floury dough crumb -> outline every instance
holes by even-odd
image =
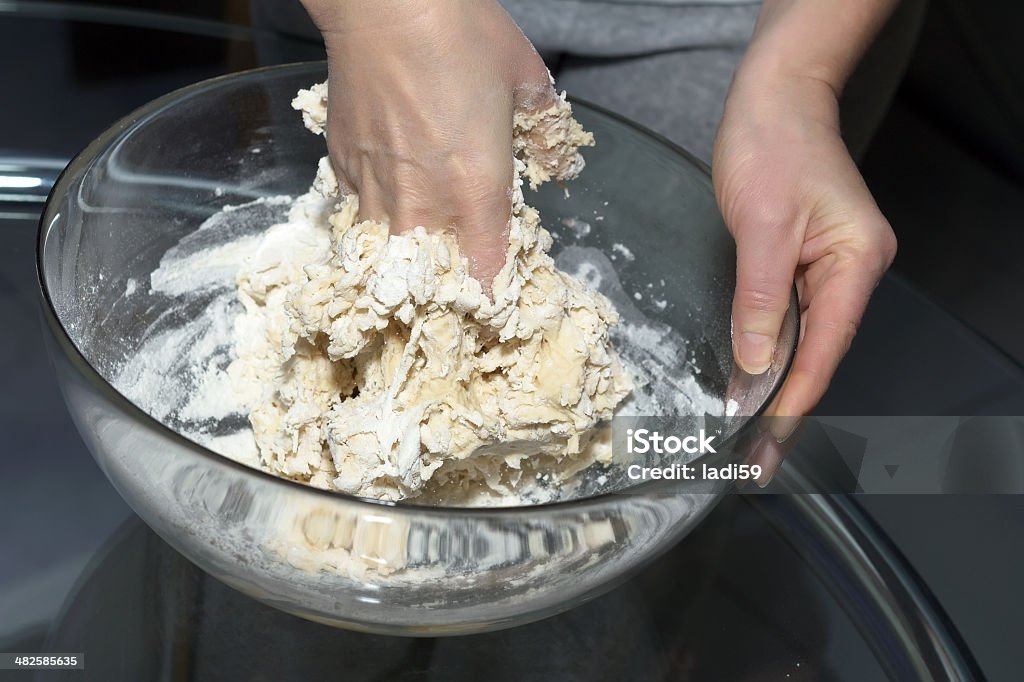
[[[540,470],[563,482],[584,467],[611,458],[609,439],[598,437],[598,425],[610,419],[633,385],[608,336],[618,317],[607,299],[557,268],[548,253],[552,241],[537,212],[523,202],[522,184],[571,179],[584,167],[578,148],[594,141],[573,118],[564,96],[550,110],[516,117],[514,129],[515,178],[506,264],[494,279],[492,299],[483,294],[450,232],[429,232],[421,227],[402,235],[389,235],[386,224],[357,220],[358,198],[352,194],[336,200],[336,210],[328,215],[316,209],[321,195],[338,197],[337,183],[327,161],[319,163],[315,191],[297,202],[286,223],[270,229],[238,275],[238,292],[246,310],[235,326],[237,359],[227,371],[238,394],[251,397],[250,418],[262,465],[273,472],[323,488],[386,500],[422,497],[436,502],[518,494],[521,483]],[[301,92],[294,103],[310,130],[322,133],[327,97],[325,86]]]
[[[590,234],[592,228],[590,224],[577,218],[569,217],[561,220],[562,224],[573,232],[577,239],[580,239]]]
[[[634,261],[635,257],[631,250],[623,244],[619,243],[613,243],[611,247],[613,251],[621,255],[627,261]],[[649,289],[650,288],[651,284],[648,284]]]

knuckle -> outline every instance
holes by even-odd
[[[880,218],[870,223],[866,220],[851,220],[852,225],[865,226],[851,231],[850,235],[833,247],[833,251],[843,262],[879,277],[892,265],[897,251],[897,238],[886,220]]]
[[[820,332],[817,336],[818,342],[826,353],[835,357],[836,362],[849,351],[859,328],[859,319],[844,319],[840,320],[829,320],[821,323]]]
[[[820,382],[823,376],[823,372],[817,367],[806,366],[806,367],[795,368],[792,372],[794,378],[801,377],[809,384],[816,385]]]
[[[880,236],[879,252],[882,262],[882,270],[888,269],[894,260],[898,249],[898,241],[895,234],[891,228],[887,226]]]
[[[844,351],[848,349],[859,329],[859,320],[846,319],[828,323],[825,325],[826,329],[833,338],[839,339]]]
[[[522,74],[527,87],[535,88],[540,92],[547,94],[547,90],[553,92],[551,85],[550,73],[544,61],[536,51],[531,49],[522,62]]]
[[[861,246],[861,262],[865,264],[873,274],[880,278],[894,261],[897,249],[897,241],[894,233],[886,224],[884,228],[872,232]]]
[[[785,309],[789,303],[788,294],[784,295],[765,287],[749,287],[741,286],[737,288],[735,299],[738,306],[743,309],[759,312],[778,312]]]
[[[730,163],[713,166],[713,178],[725,221],[731,230],[776,231],[791,226],[795,221],[798,206],[792,201],[777,201],[781,197],[794,196],[793,188],[786,186],[785,181],[761,170],[771,162],[763,159],[758,151],[751,149],[737,153]],[[722,166],[727,166],[727,170],[718,170]]]
[[[731,200],[725,217],[734,234],[765,234],[778,235],[790,230],[796,221],[794,212],[789,206],[780,206],[777,202],[763,201],[764,191],[757,187],[749,185]]]

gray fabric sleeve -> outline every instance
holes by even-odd
[[[710,161],[713,141],[723,109],[725,96],[735,68],[743,54],[743,47],[733,48],[674,51],[627,59],[600,60],[572,57],[564,60],[557,76],[557,86],[573,95],[621,114],[663,135],[705,161]]]
[[[710,160],[711,147],[731,77],[752,34],[761,2],[716,2],[624,0],[501,0],[503,5],[556,70],[557,86],[576,96],[622,114],[668,137],[704,160]]]
[[[542,53],[557,52],[594,57],[626,57],[678,49],[719,48],[732,48],[744,45],[750,37],[760,6],[760,2],[671,2],[587,0],[499,0]]]

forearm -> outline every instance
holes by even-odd
[[[470,3],[481,4],[476,0],[300,0],[324,36],[329,34],[339,36],[356,32],[384,32],[395,26],[407,27],[411,23],[436,26],[442,23],[438,18],[456,16],[467,9]]]
[[[765,0],[747,53],[737,73],[737,84],[744,84],[749,81],[774,82],[785,80],[815,81],[831,89],[836,99],[863,54],[896,6],[898,0]]]

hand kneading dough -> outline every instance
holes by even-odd
[[[577,148],[594,142],[574,118],[564,96],[548,110],[514,119],[515,184],[506,263],[493,282],[493,303],[470,275],[453,234],[418,228],[400,236],[389,235],[387,226],[373,221],[357,222],[358,197],[338,197],[338,186],[327,159],[321,160],[313,192],[297,201],[288,223],[270,228],[258,253],[246,263],[237,280],[245,310],[236,329],[238,358],[228,372],[262,397],[249,408],[263,466],[276,473],[324,488],[390,501],[413,497],[438,502],[516,497],[545,473],[547,481],[563,481],[586,466],[610,456],[608,440],[594,435],[633,387],[609,339],[608,328],[617,322],[616,312],[605,298],[556,268],[548,254],[552,236],[541,227],[538,212],[523,202],[523,177],[535,186],[549,179],[572,179],[584,166]],[[311,130],[323,133],[327,100],[325,84],[300,92],[293,103]]]

